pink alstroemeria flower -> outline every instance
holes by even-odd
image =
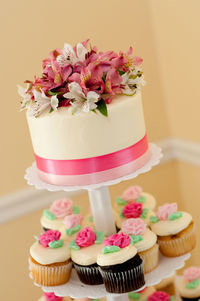
[[[121,92],[121,90],[120,85],[122,81],[122,79],[118,72],[113,68],[111,68],[107,73],[105,83],[105,93],[108,94],[113,95],[122,93]]]

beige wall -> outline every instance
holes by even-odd
[[[199,88],[200,52],[200,20],[199,16],[200,0],[122,0],[104,0],[98,1],[92,0],[78,1],[61,0],[56,2],[51,0],[37,0],[31,1],[19,0],[17,1],[4,1],[0,10],[1,52],[1,113],[0,124],[1,146],[0,150],[1,178],[0,195],[5,194],[22,188],[27,185],[23,179],[25,168],[30,165],[33,159],[32,150],[24,114],[19,112],[19,97],[16,91],[16,84],[21,83],[26,79],[32,79],[34,74],[41,74],[41,62],[51,49],[63,46],[64,42],[75,43],[89,37],[100,49],[126,50],[130,44],[134,45],[135,54],[142,56],[144,60],[144,68],[147,84],[143,92],[143,99],[145,115],[149,138],[153,141],[172,136],[179,137],[194,141],[200,142],[199,128],[200,92]],[[38,220],[41,212],[37,212],[20,219],[0,226],[0,234],[3,242],[0,249],[1,267],[0,279],[1,287],[1,295],[9,297],[5,300],[35,300],[41,291],[33,286],[27,275],[27,262],[28,248],[32,241],[32,235],[39,231],[39,225]],[[194,216],[198,230],[200,225],[198,216],[200,193],[198,188],[200,176],[200,168],[188,164],[176,162],[154,168],[150,173],[138,177],[137,183],[142,185],[144,189],[153,193],[158,199],[160,203],[170,200],[177,200],[182,208],[191,212]],[[116,194],[129,183],[122,183],[111,188],[112,196]],[[198,264],[199,241],[198,246],[190,262]],[[11,282],[14,290],[9,290]]]

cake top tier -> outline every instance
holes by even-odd
[[[23,100],[21,106],[22,109],[28,109],[31,116],[38,117],[41,113],[55,111],[60,107],[69,107],[72,114],[78,114],[81,112],[98,111],[107,117],[107,104],[111,103],[115,95],[125,94],[130,96],[136,94],[139,89],[145,84],[142,72],[140,66],[142,62],[141,58],[133,55],[133,50],[131,46],[126,53],[120,51],[117,55],[114,51],[100,52],[94,45],[93,48],[87,39],[85,42],[79,43],[73,47],[69,44],[65,44],[63,50],[57,49],[51,51],[48,58],[44,59],[42,64],[43,70],[41,77],[35,77],[34,81],[25,80],[28,88],[18,87],[18,91]]]

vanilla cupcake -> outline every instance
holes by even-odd
[[[103,282],[101,275],[98,268],[97,261],[97,256],[100,251],[102,247],[102,243],[104,238],[104,232],[95,232],[90,228],[88,227],[81,230],[76,236],[75,240],[71,241],[70,245],[71,251],[71,258],[73,262],[74,267],[76,270],[80,280],[84,283],[89,285],[93,285],[102,284]]]
[[[121,229],[122,225],[122,223],[126,220],[130,218],[141,218],[148,226],[150,223],[150,216],[153,216],[154,214],[155,213],[151,210],[143,207],[143,204],[135,201],[133,201],[122,207],[121,211],[120,213],[115,211],[114,210],[114,215],[117,228],[120,229]]]
[[[166,278],[162,280],[159,284],[155,285],[155,289],[161,291],[163,291],[170,295],[174,295],[176,294],[175,285],[176,272],[170,277]]]
[[[70,199],[65,198],[63,199],[55,200],[51,205],[49,209],[45,209],[40,220],[42,227],[44,231],[49,230],[56,230],[60,231],[63,227],[63,223],[62,222],[64,217],[73,213],[76,214],[80,213],[80,209],[78,206],[74,206],[72,200]]]
[[[142,188],[139,186],[130,186],[125,190],[121,196],[117,196],[115,200],[114,207],[115,210],[119,213],[121,212],[123,207],[128,204],[132,202],[136,202],[141,203],[143,204],[143,208],[147,208],[151,210],[154,210],[156,205],[156,201],[154,197],[150,194],[142,191]]]
[[[158,242],[160,250],[163,255],[170,257],[174,257],[182,255],[187,253],[194,249],[196,242],[195,230],[194,223],[190,214],[186,212],[177,211],[177,203],[173,203],[167,204],[159,207],[156,216],[150,216],[151,225],[150,226],[152,230],[158,237]]]
[[[65,242],[60,238],[61,234],[59,231],[49,230],[38,237],[36,237],[37,241],[31,246],[30,251],[30,257],[29,259],[30,269],[34,282],[37,284],[45,286],[54,286],[63,284],[68,282],[71,273],[72,265],[70,258],[70,250],[67,242]]]
[[[147,287],[142,290],[137,292],[132,292],[128,293],[128,297],[130,301],[138,300],[139,301],[146,301],[148,296],[152,295],[155,291],[155,288],[153,287]]]
[[[122,233],[115,233],[103,241],[104,246],[99,254],[98,253],[97,262],[98,266],[103,279],[106,290],[111,293],[124,293],[139,289],[143,287],[145,283],[144,278],[143,265],[143,261],[137,253],[137,249],[133,245],[131,240],[129,236]]]
[[[144,263],[144,273],[146,273],[150,272],[157,267],[159,259],[159,248],[157,243],[157,238],[156,234],[149,230],[144,222],[141,218],[130,218],[123,222],[121,231],[125,234],[129,235],[131,239],[133,244],[137,250],[139,256],[143,259]]]
[[[198,301],[200,298],[200,268],[198,267],[191,267],[189,268],[184,270],[183,275],[183,276],[178,277],[178,278],[176,282],[176,287],[178,292],[180,296],[183,301]]]
[[[174,297],[162,291],[157,291],[155,292],[149,296],[148,296],[146,300],[149,301],[175,301]]]
[[[69,301],[73,300],[69,297],[62,297],[56,296],[53,292],[51,293],[43,293],[43,294],[39,300],[37,301]]]

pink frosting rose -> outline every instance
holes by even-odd
[[[50,210],[57,218],[65,217],[64,216],[72,214],[73,207],[73,203],[71,199],[64,198],[64,199],[55,200],[50,207],[49,211]]]
[[[123,233],[125,234],[132,235],[143,235],[146,230],[146,225],[142,219],[140,218],[130,218],[126,220],[122,223],[122,228],[121,228]]]
[[[191,267],[189,268],[184,270],[183,276],[186,280],[190,282],[191,281],[193,281],[197,279],[200,279],[200,268],[198,267]]]
[[[142,189],[140,186],[131,186],[129,187],[124,191],[122,195],[122,199],[126,201],[132,201],[136,200],[141,197]]]
[[[121,248],[125,248],[125,247],[130,245],[131,240],[129,236],[130,235],[128,235],[121,233],[116,233],[110,236],[106,239],[104,241],[104,245],[107,246],[117,246]]]
[[[125,217],[128,218],[136,218],[140,217],[140,215],[142,212],[142,205],[141,203],[133,202],[129,204],[128,204],[124,207],[122,211]]]
[[[170,301],[170,295],[169,295],[166,293],[161,291],[157,291],[152,294],[153,295],[148,296],[147,301]]]
[[[177,203],[168,203],[166,204],[162,205],[164,206],[159,206],[158,209],[157,214],[156,214],[159,219],[162,220],[167,220],[170,214],[175,213],[173,212],[177,212]]]
[[[70,214],[72,215],[68,215],[62,220],[64,221],[62,221],[65,226],[66,229],[70,229],[76,226],[76,225],[80,225],[83,219],[83,217],[79,214]]]
[[[82,229],[77,235],[75,240],[76,244],[80,247],[87,247],[94,244],[94,243],[96,239],[96,235],[92,230],[90,227],[89,227]]]
[[[39,239],[40,244],[44,247],[48,247],[50,242],[57,240],[59,240],[61,235],[62,234],[58,231],[53,230],[49,230],[40,235],[38,239]]]
[[[46,299],[46,301],[61,301],[64,299],[61,297],[56,296],[53,292],[50,293],[43,293],[43,295]]]

